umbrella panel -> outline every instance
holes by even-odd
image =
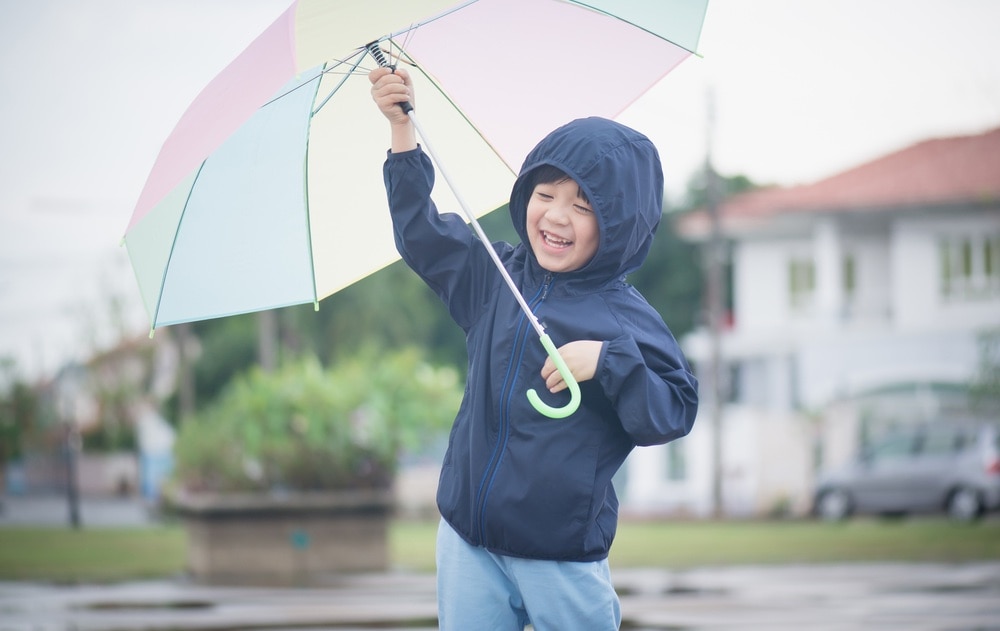
[[[315,300],[303,171],[311,109],[316,90],[318,69],[287,83],[278,92],[284,96],[261,108],[201,164],[200,168],[173,190],[143,218],[125,238],[129,251],[146,254],[132,259],[147,308],[156,326],[257,310],[261,305],[282,306]]]
[[[389,138],[388,123],[371,102],[370,85],[365,76],[351,78],[313,118],[308,158],[309,203],[318,297],[323,298],[397,260],[391,221],[387,208],[381,165],[385,161]],[[460,184],[459,194],[481,216],[507,202],[515,175],[445,97],[416,75],[418,100],[414,104],[427,128],[433,130],[431,141],[438,156]],[[455,194],[441,178],[434,183],[432,195],[440,213],[462,213]],[[333,84],[338,79],[332,73],[324,78],[324,84]],[[319,91],[319,101],[325,97],[325,85]]]

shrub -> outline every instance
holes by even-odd
[[[449,426],[462,397],[456,371],[424,364],[416,350],[410,349],[386,355],[364,352],[325,370],[313,356],[287,365],[270,374],[255,368],[233,380],[215,402],[182,426],[175,445],[175,470],[173,484],[189,492],[209,491],[324,490],[359,488],[385,488],[391,484],[402,449],[417,449]]]

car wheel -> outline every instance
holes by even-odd
[[[973,521],[977,519],[982,515],[983,507],[979,494],[975,489],[968,487],[958,487],[949,497],[947,504],[947,512],[950,518],[956,521],[965,522]]]
[[[847,518],[851,514],[852,506],[850,497],[845,490],[836,488],[824,491],[820,496],[817,503],[817,513],[819,517],[825,521],[841,521]]]

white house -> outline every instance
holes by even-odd
[[[802,513],[810,508],[812,479],[819,466],[836,465],[851,456],[865,439],[897,424],[947,421],[976,414],[969,406],[968,386],[976,377],[979,364],[978,335],[1000,329],[1000,128],[979,135],[927,140],[813,184],[754,191],[728,199],[719,207],[720,227],[730,257],[731,321],[719,337],[725,396],[720,413],[722,505],[727,516],[747,516],[782,511]],[[625,511],[704,515],[712,513],[713,446],[709,331],[699,330],[682,341],[702,383],[703,403],[692,435],[672,445],[636,451],[619,486]],[[706,241],[711,234],[709,216],[704,211],[684,217],[680,232],[691,240]]]

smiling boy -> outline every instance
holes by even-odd
[[[617,629],[622,617],[606,559],[617,527],[618,501],[611,480],[635,446],[663,444],[689,433],[697,411],[697,383],[676,341],[660,317],[624,278],[645,260],[661,216],[663,178],[658,155],[650,140],[634,130],[604,118],[577,119],[550,133],[528,155],[511,193],[510,214],[522,244],[495,243],[499,258],[549,333],[581,389],[580,408],[566,419],[549,419],[535,410],[524,396],[527,389],[547,387],[557,407],[569,399],[563,382],[486,251],[464,221],[452,214],[439,215],[430,195],[434,179],[433,165],[417,144],[412,122],[397,105],[414,97],[408,73],[379,68],[370,74],[373,99],[391,124],[391,147],[383,171],[397,247],[404,260],[441,298],[467,337],[468,384],[451,432],[436,496],[442,517],[437,542],[439,622],[442,629],[522,629],[529,623],[537,630]]]
[[[527,208],[526,225],[531,248],[541,267],[555,273],[572,271],[582,267],[592,258],[599,244],[599,234],[597,220],[588,200],[576,182],[553,167],[540,167],[549,169],[551,174],[547,179],[543,174],[530,199]],[[549,182],[549,178],[562,178]]]

